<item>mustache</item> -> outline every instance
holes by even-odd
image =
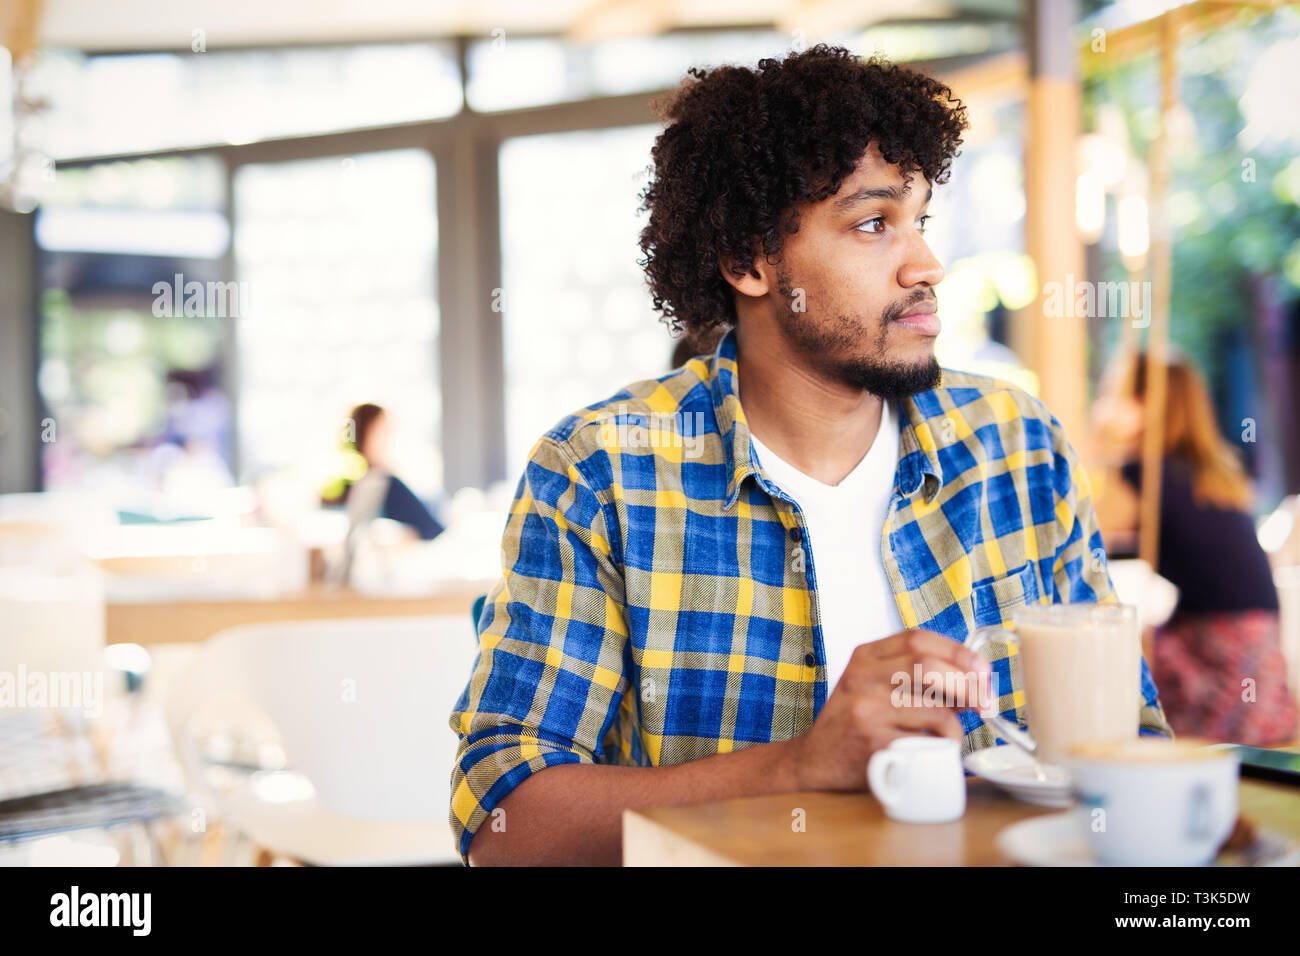
[[[937,310],[937,296],[932,292],[917,292],[904,301],[892,304],[883,311],[882,318],[886,324],[899,318],[917,305],[923,303],[935,305]]]

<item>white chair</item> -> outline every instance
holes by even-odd
[[[101,694],[105,691],[104,660],[105,632],[105,587],[101,571],[88,561],[75,557],[64,563],[20,565],[0,564],[0,671],[10,675],[16,686],[40,675],[52,697],[37,706],[71,710],[99,711],[103,705]],[[71,701],[60,699],[67,694],[79,699]]]
[[[81,549],[87,535],[112,526],[113,512],[100,512],[86,496],[51,494],[0,494],[0,672],[13,673],[20,664],[28,673],[43,672],[53,687],[54,674],[65,680],[76,674],[104,681],[105,609],[107,581],[102,571]],[[87,522],[77,527],[77,519]]]
[[[1166,579],[1157,574],[1147,561],[1136,559],[1110,561],[1108,568],[1118,601],[1138,608],[1140,625],[1144,629],[1158,627],[1167,622],[1172,615],[1179,598],[1178,588]]]
[[[302,862],[321,865],[387,865],[459,862],[448,823],[449,785],[458,739],[446,722],[469,677],[478,647],[468,613],[451,616],[315,621],[250,625],[230,629],[210,638],[168,694],[166,709],[173,739],[192,785],[209,801],[214,814],[250,836],[260,847]],[[269,800],[252,785],[221,793],[207,784],[192,730],[206,712],[237,700],[276,729],[290,767],[310,780],[315,795],[301,799]]]
[[[1290,495],[1285,497],[1271,513],[1260,520],[1257,527],[1257,540],[1267,555],[1274,571],[1300,565],[1300,495]]]

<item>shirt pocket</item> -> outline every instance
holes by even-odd
[[[975,628],[994,626],[1010,626],[1012,613],[1018,608],[1040,602],[1040,592],[1035,566],[1030,562],[1023,566],[1000,577],[975,586],[972,590],[972,614]]]

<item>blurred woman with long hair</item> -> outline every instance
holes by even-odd
[[[1168,720],[1177,733],[1262,747],[1291,741],[1297,734],[1297,707],[1289,689],[1280,638],[1278,600],[1268,559],[1257,541],[1252,513],[1253,489],[1236,451],[1220,432],[1207,386],[1200,372],[1180,355],[1166,358],[1167,389],[1164,418],[1157,573],[1179,587],[1180,598],[1171,619],[1157,630],[1150,664]],[[1146,402],[1149,361],[1146,353],[1122,355],[1112,372],[1103,405],[1107,409],[1101,435],[1124,460],[1120,472],[1135,501],[1142,484],[1141,450],[1147,421]]]

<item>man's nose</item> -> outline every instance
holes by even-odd
[[[904,262],[899,271],[898,280],[901,287],[910,288],[923,283],[932,287],[937,285],[946,274],[942,265],[934,255],[919,231],[913,234]]]

